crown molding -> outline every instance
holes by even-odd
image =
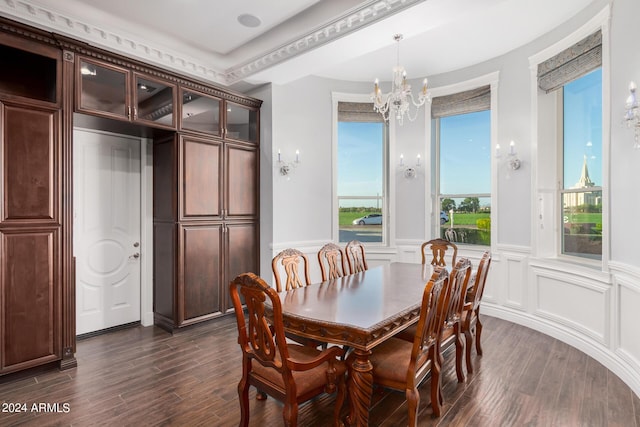
[[[190,76],[224,85],[229,85],[245,79],[260,71],[305,53],[413,6],[426,0],[369,0],[326,23],[276,48],[263,53],[251,59],[224,70],[215,67],[205,61],[192,58],[142,38],[138,38],[94,25],[89,22],[36,5],[27,0],[0,0],[0,14],[23,23],[48,31],[61,34],[118,53]]]
[[[233,83],[245,79],[262,70],[329,43],[365,27],[425,1],[426,0],[370,0],[350,10],[333,20],[308,32],[302,36],[295,39],[279,47],[237,65],[226,70],[226,77],[228,82]]]

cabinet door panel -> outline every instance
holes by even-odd
[[[176,128],[175,109],[176,86],[160,80],[136,74],[134,85],[134,120],[167,127],[172,128]]]
[[[226,102],[226,110],[225,114],[226,119],[225,126],[225,138],[254,143],[257,143],[258,139],[258,110],[230,102]]]
[[[55,162],[57,145],[56,141],[59,117],[58,113],[22,107],[4,106],[2,119],[4,188],[5,200],[4,221],[29,219],[52,220],[57,217],[54,207],[56,203],[57,179]]]
[[[182,198],[183,204],[182,217],[192,219],[199,217],[207,217],[211,218],[220,216],[221,202],[221,184],[220,180],[221,158],[221,143],[214,141],[203,141],[192,139],[184,138],[182,146],[183,159],[181,173],[183,178],[182,187],[183,194]]]
[[[252,272],[259,275],[258,254],[258,228],[256,223],[239,223],[237,224],[228,224],[227,227],[227,264],[226,277],[223,283],[227,284],[241,273]],[[225,308],[230,311],[233,307],[229,294],[229,289],[226,285],[224,289],[225,299]]]
[[[227,177],[226,181],[227,185],[226,197],[227,217],[256,217],[258,212],[258,199],[257,201],[258,187],[257,178],[258,176],[257,149],[240,146],[227,145],[226,149],[227,161]]]
[[[192,91],[181,90],[182,111],[181,124],[182,129],[206,133],[211,135],[220,136],[220,121],[222,100],[211,96]]]
[[[59,349],[58,342],[59,325],[58,304],[57,272],[56,251],[58,237],[56,230],[50,230],[2,234],[2,289],[4,337],[2,341],[3,370],[10,370],[12,366],[29,363],[33,365],[58,358]]]
[[[222,308],[220,287],[222,278],[221,252],[222,242],[222,225],[195,226],[182,226],[181,252],[182,258],[181,266],[183,270],[181,287],[183,315],[180,320],[184,321],[212,314],[220,313]]]
[[[129,116],[128,90],[130,78],[129,72],[125,69],[84,59],[80,59],[78,63],[78,80],[79,84],[78,91],[78,109],[82,111],[101,114],[106,116],[128,120]]]

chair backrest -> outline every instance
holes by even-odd
[[[365,250],[364,246],[361,242],[356,240],[351,240],[353,241],[348,242],[345,248],[345,253],[349,267],[350,273],[353,274],[367,270],[368,268],[365,255]]]
[[[472,288],[469,293],[468,301],[472,303],[472,308],[474,311],[479,307],[482,297],[487,277],[488,272],[491,262],[492,257],[490,251],[485,251],[482,256],[475,276],[475,280]]]
[[[288,350],[285,339],[281,303],[276,291],[254,273],[243,273],[235,278],[230,285],[230,292],[236,317],[238,329],[238,340],[243,353],[243,363],[247,363],[249,358],[255,360],[264,366],[273,368],[284,374],[289,368],[281,361],[289,359]],[[267,300],[273,316],[267,317]],[[242,300],[244,300],[247,314],[245,318]]]
[[[450,325],[461,320],[469,280],[471,273],[471,264],[468,258],[460,258],[451,272],[449,276],[449,284],[446,295],[446,299],[442,321],[443,326]]]
[[[431,259],[430,264],[436,266],[446,266],[447,253],[449,253],[451,262],[449,265],[454,267],[457,259],[457,246],[453,243],[441,238],[437,238],[428,241],[422,244],[421,248],[422,258],[422,264],[426,264],[427,258],[427,252],[430,252]]]
[[[345,263],[345,255],[342,249],[337,245],[333,243],[327,243],[318,251],[318,259],[321,271],[322,279],[323,281],[345,276],[348,272]]]
[[[449,275],[446,269],[441,267],[436,267],[429,281],[425,286],[423,294],[420,314],[416,329],[411,358],[410,366],[419,367],[418,361],[422,360],[426,357],[429,357],[428,353],[434,349],[437,342],[439,332],[438,313],[440,306],[444,304],[445,298],[442,297],[446,290],[449,279]],[[416,380],[415,375],[414,378],[408,377],[410,381]],[[429,356],[433,357],[434,353]]]
[[[290,248],[282,251],[275,256],[272,261],[272,268],[275,280],[276,288],[278,292],[285,291],[309,285],[311,283],[310,279],[308,258],[300,250]],[[282,285],[281,273],[283,272],[286,279],[284,288]],[[300,268],[302,263],[303,278],[301,277]]]

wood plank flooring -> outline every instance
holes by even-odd
[[[136,327],[78,341],[78,367],[67,371],[50,370],[0,378],[0,410],[8,410],[8,404],[26,404],[26,411],[17,413],[0,412],[0,426],[237,426],[239,419],[236,385],[240,377],[240,352],[236,339],[236,326],[234,317],[226,317],[172,334],[155,327]],[[640,399],[619,379],[595,360],[559,341],[524,327],[483,315],[485,326],[483,340],[484,356],[473,355],[475,372],[462,384],[457,383],[453,353],[446,355],[443,379],[444,408],[441,418],[433,417],[429,401],[428,382],[421,390],[419,426],[611,426],[640,427]],[[406,426],[407,410],[403,393],[376,390],[370,414],[370,426]],[[333,396],[324,396],[300,407],[300,426],[328,426],[332,417]],[[253,388],[251,394],[251,426],[281,426],[281,405],[274,400],[256,401]],[[44,404],[40,412],[32,410],[34,404]]]

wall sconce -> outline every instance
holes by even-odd
[[[417,156],[416,163],[415,167],[407,166],[404,162],[404,158],[403,154],[400,154],[400,163],[399,165],[401,170],[403,170],[404,177],[408,179],[414,179],[417,173],[416,168],[420,167],[421,165],[421,156],[419,153]]]
[[[277,163],[276,167],[278,167],[279,171],[282,176],[287,176],[292,173],[296,167],[300,164],[300,154],[299,150],[295,150],[295,160],[292,162],[286,162],[282,160],[282,155],[280,149],[278,149],[277,156]]]
[[[516,170],[520,168],[521,162],[518,157],[515,148],[515,142],[512,140],[510,143],[508,156],[506,159],[506,163],[508,167],[512,170]],[[495,150],[496,152],[496,158],[501,159],[502,157],[499,144],[496,144]]]
[[[627,99],[625,105],[625,113],[624,118],[629,128],[634,127],[634,136],[635,140],[634,144],[634,148],[640,149],[640,116],[638,110],[639,105],[636,96],[636,84],[632,81],[629,85],[629,90],[630,94]]]

